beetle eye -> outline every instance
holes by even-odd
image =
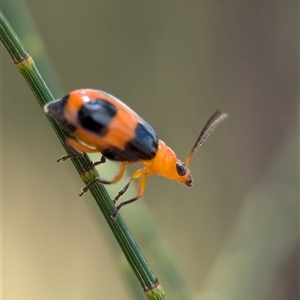
[[[177,172],[180,176],[184,176],[186,174],[187,170],[186,166],[181,162],[178,162],[176,165]]]

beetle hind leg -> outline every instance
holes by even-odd
[[[83,153],[81,152],[74,151],[74,152],[61,156],[58,160],[57,158],[57,162],[64,162],[69,159],[81,157],[83,156]]]
[[[71,138],[67,138],[66,141],[67,146],[74,152],[72,152],[63,156],[56,161],[58,162],[63,162],[69,159],[83,156],[83,152],[90,153],[95,153],[100,151],[96,148],[91,148],[83,144],[76,140]],[[101,159],[100,162],[102,159],[101,157]]]

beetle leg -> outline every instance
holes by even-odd
[[[83,155],[83,153],[81,152],[74,151],[74,152],[61,156],[58,160],[57,158],[57,162],[64,162],[68,159],[76,158],[78,157],[82,157]]]
[[[96,148],[91,148],[85,145],[74,139],[68,138],[67,138],[66,143],[68,146],[73,152],[66,155],[63,155],[59,160],[58,158],[57,162],[63,162],[70,158],[74,158],[83,156],[83,152],[92,153],[98,152],[100,151]]]
[[[138,170],[131,176],[129,180],[124,186],[117,196],[114,200],[114,203],[118,200],[121,195],[123,195],[128,188],[132,180],[140,177],[138,189],[138,193],[136,197],[130,199],[122,202],[116,207],[112,215],[111,216],[112,219],[116,219],[118,212],[121,208],[122,207],[131,203],[141,198],[145,190],[146,184],[146,175],[143,168]]]
[[[121,163],[120,168],[118,172],[112,180],[110,181],[107,180],[99,177],[97,177],[92,181],[86,185],[86,186],[82,188],[80,194],[79,192],[79,196],[81,196],[89,190],[93,185],[97,183],[108,184],[112,184],[118,182],[123,176],[125,171],[126,165],[126,163]],[[101,159],[102,161],[102,158]]]
[[[106,158],[102,155],[100,160],[92,163],[94,164],[92,165],[96,166],[106,162]]]
[[[126,192],[130,185],[133,179],[131,178],[133,177],[130,177],[126,184],[125,184],[119,192],[117,196],[113,199],[113,203],[115,204],[122,195]]]

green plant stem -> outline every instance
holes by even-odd
[[[121,248],[130,265],[138,279],[148,299],[165,299],[164,293],[156,278],[127,228],[119,214],[116,221],[112,221],[111,216],[115,208],[108,194],[102,185],[98,184],[92,187],[90,191],[98,205]],[[10,55],[14,63],[25,79],[35,95],[39,103],[42,107],[48,102],[54,100],[53,96],[47,86],[36,67],[34,61],[25,49],[18,37],[4,16],[0,11],[0,40]],[[85,184],[98,177],[98,173],[88,156],[84,155],[83,157],[71,160]],[[64,142],[69,135],[60,128],[55,122],[48,118],[64,148],[69,154],[69,151]]]

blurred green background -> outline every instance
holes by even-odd
[[[132,216],[139,206],[147,205],[161,234],[168,244],[175,262],[198,299],[220,300],[231,299],[298,299],[299,283],[299,135],[298,128],[299,104],[298,1],[219,1],[47,1],[27,0],[24,7],[16,0],[3,0],[3,12],[15,28],[22,20],[19,16],[29,12],[43,40],[44,46],[34,36],[22,41],[35,60],[45,48],[52,62],[53,70],[41,62],[37,65],[46,80],[55,73],[63,91],[54,95],[59,97],[74,89],[83,88],[102,89],[120,98],[151,124],[161,138],[184,160],[206,120],[217,109],[228,112],[230,117],[213,134],[193,158],[191,168],[195,183],[192,189],[156,176],[149,178],[145,195],[142,200],[123,209],[121,213],[132,231],[143,225],[144,215]],[[2,292],[5,299],[132,299],[131,290],[124,281],[119,265],[123,263],[123,256],[114,252],[110,242],[111,234],[90,194],[80,198],[76,196],[83,184],[70,163],[56,164],[55,160],[63,154],[63,150],[31,91],[2,46],[1,50],[2,202]],[[98,168],[103,178],[112,178],[117,167],[113,162]],[[137,235],[137,241],[149,261],[153,263],[151,251],[147,252],[147,246],[151,241]],[[113,197],[121,187],[121,183],[109,188]],[[168,295],[172,295],[172,287],[165,286],[160,280]],[[134,185],[127,197],[137,192]],[[16,32],[21,35],[26,28],[20,28]]]

